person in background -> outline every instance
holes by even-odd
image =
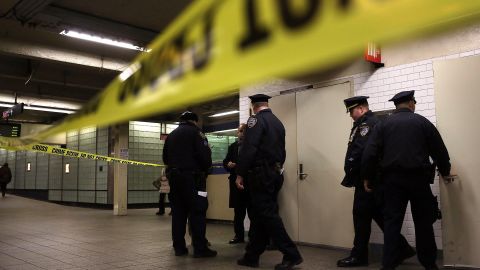
[[[2,197],[5,197],[6,189],[7,185],[10,183],[12,176],[10,168],[8,167],[8,163],[4,163],[4,164],[0,169],[0,187],[2,195]]]
[[[165,200],[167,196],[170,192],[170,187],[165,173],[165,169],[162,169],[160,177],[152,183],[157,189],[159,192],[159,209],[156,215],[164,215],[165,213]],[[169,195],[169,197],[169,202],[171,199]],[[171,210],[170,212],[169,216],[170,214],[171,216]]]
[[[237,130],[237,134],[238,140],[233,143],[229,146],[227,155],[223,161],[223,165],[225,169],[230,173],[229,180],[229,207],[234,209],[234,229],[235,235],[233,239],[228,242],[231,244],[244,243],[244,235],[245,231],[244,226],[244,220],[246,216],[248,203],[248,195],[246,191],[238,189],[235,183],[237,175],[235,170],[238,157],[239,148],[240,148],[243,140],[244,134],[246,128],[246,124],[241,124]]]

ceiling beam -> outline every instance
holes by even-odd
[[[0,85],[0,93],[7,94],[12,94],[12,97],[16,93],[23,96],[34,97],[45,99],[51,99],[63,101],[71,101],[79,103],[84,103],[94,97],[99,92],[96,90],[75,87],[56,85],[49,85],[36,82],[29,82],[26,86],[24,81],[16,79],[2,77]]]
[[[0,53],[22,56],[29,58],[60,62],[86,66],[102,69],[118,71],[123,71],[129,64],[128,62],[119,60],[118,59],[104,58],[98,55],[69,50],[67,49],[57,48],[39,44],[35,45],[4,37],[0,37]]]

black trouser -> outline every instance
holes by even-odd
[[[354,246],[351,252],[351,256],[359,259],[368,261],[368,249],[371,232],[371,225],[373,219],[381,229],[384,230],[384,215],[383,211],[384,207],[383,198],[384,194],[383,187],[379,187],[374,190],[374,192],[366,192],[363,187],[356,187],[355,190],[353,206],[353,217],[355,234],[354,241]],[[403,252],[411,248],[406,240],[401,234],[399,239],[400,243],[400,251]]]
[[[255,170],[247,176],[248,190],[251,198],[251,202],[252,214],[251,212],[252,221],[250,229],[251,235],[250,241],[246,247],[245,259],[252,261],[258,261],[259,257],[264,251],[271,237],[273,242],[283,254],[283,260],[295,261],[302,258],[296,246],[290,238],[286,231],[281,217],[279,216],[277,199],[278,193],[283,183],[283,176],[274,171]]]
[[[165,200],[167,196],[167,193],[160,193],[159,198],[159,212],[161,213],[165,213]],[[169,195],[169,197],[169,202],[171,199]]]
[[[240,239],[244,239],[244,231],[245,233],[244,224],[244,220],[246,216],[247,212],[247,207],[244,205],[239,205],[234,208],[234,226],[235,238]]]
[[[186,247],[185,238],[187,219],[188,217],[192,232],[192,241],[194,252],[203,252],[207,247],[207,239],[205,238],[206,228],[206,213],[208,206],[208,201],[206,197],[198,195],[198,190],[195,185],[195,180],[193,172],[183,172],[175,170],[174,172],[170,173],[169,177],[171,189],[169,198],[171,199],[172,215],[172,232],[173,246],[175,250],[180,251],[184,250]]]
[[[0,183],[0,187],[2,195],[2,197],[5,197],[7,183]]]
[[[399,250],[399,246],[401,241],[400,234],[408,202],[410,201],[411,208],[415,229],[416,243],[416,247],[419,260],[422,265],[427,268],[434,267],[436,261],[437,249],[434,236],[433,224],[436,219],[436,201],[433,195],[427,178],[421,173],[416,174],[400,173],[388,173],[384,175],[385,187],[385,207],[384,252],[383,263],[384,267],[395,267],[395,257]]]

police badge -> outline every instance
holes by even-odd
[[[251,128],[255,126],[257,122],[257,119],[256,118],[252,116],[252,117],[249,118],[247,122],[248,129],[249,128]]]
[[[363,126],[361,127],[360,128],[360,135],[363,136],[367,135],[369,131],[369,126]]]

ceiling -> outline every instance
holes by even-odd
[[[16,92],[20,102],[44,106],[45,101],[56,107],[68,108],[80,107],[97,94],[116,76],[128,66],[139,51],[119,48],[66,37],[58,34],[64,30],[71,30],[98,35],[109,39],[128,42],[143,48],[166,28],[193,0],[140,0],[136,1],[120,0],[83,1],[77,0],[1,0],[0,8],[0,103],[6,101],[3,97],[9,97],[7,101],[13,103]],[[238,110],[238,95],[189,108],[203,116],[206,124],[238,120],[238,114],[219,119],[205,117],[216,112],[222,112],[230,110]],[[32,111],[26,112],[13,120],[18,122],[53,123],[63,118],[66,114]],[[143,120],[156,121],[176,121],[179,111],[161,115],[154,116]]]

